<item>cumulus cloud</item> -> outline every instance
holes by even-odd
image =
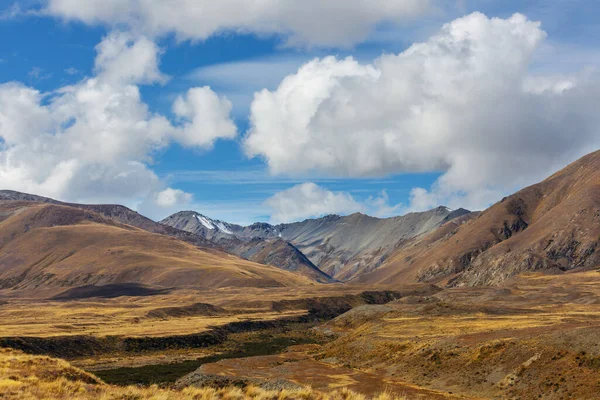
[[[313,183],[303,183],[286,190],[277,193],[265,201],[265,205],[272,209],[271,220],[276,223],[292,222],[310,217],[314,217],[329,214],[342,214],[360,211],[364,208],[357,202],[353,198],[350,194],[343,192],[333,192],[323,188]]]
[[[234,139],[237,135],[237,127],[229,117],[232,107],[231,101],[224,97],[220,97],[207,86],[189,89],[185,96],[179,96],[176,100],[173,106],[173,111],[179,118],[182,125],[176,136],[181,143],[188,146],[196,146],[210,148],[215,141],[220,138],[225,139]]]
[[[18,82],[0,84],[0,178],[3,188],[24,191],[70,201],[103,201],[122,202],[130,205],[154,194],[159,205],[171,198],[185,199],[184,194],[168,189],[149,167],[154,153],[175,141],[185,146],[209,148],[216,139],[233,137],[232,123],[227,112],[227,100],[219,98],[207,88],[191,89],[178,106],[185,109],[185,120],[172,122],[165,116],[151,112],[141,98],[138,84],[162,82],[163,76],[158,70],[159,49],[145,37],[133,38],[129,33],[110,33],[97,48],[96,75],[74,85],[63,87],[52,93],[44,93]],[[194,101],[197,91],[208,101]]]
[[[202,40],[219,33],[229,31],[233,32],[284,35],[290,45],[345,46],[362,41],[376,25],[385,22],[400,23],[424,14],[432,9],[432,1],[428,0],[267,0],[258,1],[236,0],[98,0],[47,0],[45,13],[71,20],[77,20],[90,24],[126,25],[136,31],[152,35],[175,33],[179,39]]]
[[[144,215],[157,220],[161,219],[184,208],[192,202],[193,198],[192,194],[183,191],[179,189],[167,188],[161,191],[157,191],[150,193],[138,207],[138,211]]]
[[[177,189],[168,188],[155,194],[155,202],[158,206],[165,207],[171,207],[180,204],[186,204],[190,202],[192,198],[192,195],[181,190]]]
[[[351,194],[341,191],[332,191],[311,182],[296,185],[288,189],[277,193],[265,201],[265,205],[270,209],[271,221],[275,223],[287,223],[314,217],[318,217],[330,214],[348,214],[356,212],[361,212],[380,217],[387,217],[393,215],[400,210],[401,205],[389,206],[389,198],[386,192],[382,191],[379,195],[370,197],[363,202],[355,200]]]
[[[156,82],[163,83],[168,79],[159,70],[159,60],[161,51],[153,41],[144,36],[136,37],[127,32],[114,31],[104,38],[101,43],[96,46],[97,54],[95,62],[95,69],[97,74],[102,76],[103,80],[116,84],[125,83],[139,84],[156,83]]]
[[[539,24],[518,13],[507,19],[489,18],[480,13],[474,13],[444,25],[440,32],[425,42],[416,44],[399,54],[384,54],[366,66],[351,58],[341,59],[330,57],[309,61],[294,74],[285,77],[275,91],[264,90],[255,94],[250,116],[251,126],[244,140],[245,151],[251,157],[263,157],[273,174],[292,174],[316,172],[322,175],[349,177],[381,176],[417,172],[443,172],[430,190],[415,188],[409,210],[425,209],[443,204],[453,207],[481,208],[498,199],[505,193],[540,179],[585,153],[597,149],[600,144],[600,116],[594,106],[600,99],[600,88],[597,74],[588,71],[575,76],[532,76],[529,69],[532,58],[547,36]]]

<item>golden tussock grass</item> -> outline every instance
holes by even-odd
[[[215,399],[230,400],[242,400],[246,399],[267,400],[301,399],[308,400],[368,400],[364,396],[343,388],[330,393],[317,392],[308,387],[298,389],[266,390],[252,386],[241,388],[236,387],[219,389],[190,387],[180,390],[173,390],[156,386],[144,387],[123,387],[108,385],[93,375],[72,366],[67,361],[41,356],[33,356],[9,349],[0,349],[0,399],[29,400],[37,399],[44,400],[88,399],[107,400],[209,400]],[[374,400],[402,400],[404,397],[396,397],[384,393],[373,397]]]

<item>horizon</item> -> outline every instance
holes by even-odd
[[[247,10],[243,1],[233,15],[217,8],[208,18],[184,2],[165,19],[159,3],[145,8],[137,1],[105,3],[92,0],[83,5],[63,0],[13,0],[0,3],[0,34],[9,39],[0,44],[0,180],[5,188],[72,203],[124,205],[157,222],[179,210],[192,209],[211,218],[245,226],[261,221],[273,224],[357,213],[383,219],[433,209],[442,204],[452,209],[482,210],[522,188],[538,182],[600,146],[600,119],[594,107],[600,98],[600,48],[596,41],[600,25],[595,19],[600,5],[590,0],[559,1],[548,4],[535,0],[495,3],[483,0],[406,2],[373,4],[368,9],[280,4],[274,9]]]
[[[137,212],[141,215],[150,219],[156,222],[160,222],[163,220],[178,214],[185,213],[193,213],[217,221],[226,223],[230,225],[236,225],[244,227],[248,227],[257,224],[268,224],[273,226],[297,223],[311,220],[322,219],[330,217],[345,217],[355,215],[363,215],[371,218],[380,219],[385,219],[401,217],[405,216],[411,213],[424,213],[442,208],[444,208],[451,213],[455,211],[462,210],[470,212],[479,212],[479,210],[470,210],[460,207],[456,209],[451,209],[445,206],[441,205],[422,211],[412,211],[408,213],[395,215],[384,217],[378,217],[361,212],[354,212],[350,214],[326,214],[321,216],[306,218],[301,220],[297,220],[285,223],[276,224],[272,224],[266,221],[257,220],[246,225],[237,224],[232,222],[214,218],[197,210],[187,209],[177,211],[160,220],[155,220],[133,209],[130,210]],[[0,193],[5,192],[11,192],[31,196],[42,197],[51,200],[63,203],[67,205],[72,204],[76,204],[92,206],[117,206],[129,208],[129,207],[116,203],[72,203],[37,195],[33,193],[28,193],[6,189],[0,189]]]

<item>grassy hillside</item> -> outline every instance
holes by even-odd
[[[215,389],[190,387],[178,390],[155,387],[121,387],[108,385],[93,375],[72,366],[65,361],[53,358],[27,355],[13,350],[0,349],[0,398],[25,400],[42,399],[99,399],[106,400],[113,399],[134,400],[153,399],[157,400],[218,399],[239,400],[243,399],[280,400],[288,399],[325,400],[362,400],[366,397],[344,390],[340,390],[330,393],[320,393],[307,388],[292,390],[287,389],[277,390],[264,390],[256,387]],[[374,398],[380,400],[392,400],[391,396],[383,394]]]
[[[91,211],[59,205],[9,201],[0,203],[0,289],[35,290],[50,288],[61,290],[71,287],[129,283],[169,287],[215,288],[232,286],[239,287],[265,287],[300,286],[313,283],[308,279],[293,273],[247,261],[216,250],[203,250],[191,244],[163,235],[151,233],[116,221]]]

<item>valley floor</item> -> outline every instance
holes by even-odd
[[[51,302],[3,294],[0,316],[7,323],[0,326],[0,341],[3,347],[17,347],[32,353],[43,353],[62,358],[118,386],[105,386],[115,393],[126,393],[128,384],[144,384],[136,398],[152,398],[148,391],[165,391],[161,398],[203,389],[184,389],[189,386],[247,386],[276,397],[274,390],[300,390],[310,384],[310,394],[288,394],[290,398],[326,398],[325,394],[337,391],[332,398],[353,398],[339,392],[341,387],[372,398],[381,392],[412,399],[465,398],[556,399],[594,399],[600,390],[600,275],[598,271],[557,275],[528,274],[514,278],[501,287],[440,289],[427,285],[358,288],[348,285],[324,285],[291,291],[283,289],[228,289],[200,292],[184,291],[141,297],[121,297],[113,299],[75,299]],[[30,357],[21,353],[4,350],[0,397],[7,386],[23,387],[22,376],[6,359]],[[209,397],[198,392],[189,398],[252,397],[240,389],[234,397],[213,390]],[[60,374],[49,374],[57,379],[63,379]],[[157,382],[163,389],[150,385]]]

